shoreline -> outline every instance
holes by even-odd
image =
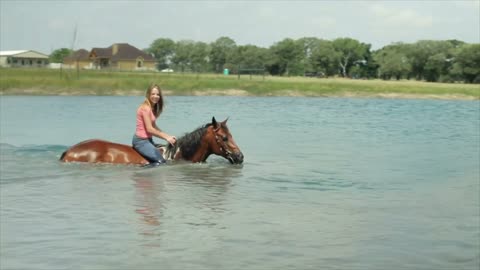
[[[369,80],[356,80],[345,78],[325,78],[317,79],[301,77],[252,77],[240,79],[235,76],[227,76],[215,74],[177,74],[106,72],[83,71],[79,78],[76,73],[68,72],[59,73],[53,70],[14,70],[0,69],[0,96],[14,95],[49,96],[143,96],[148,85],[154,82],[162,86],[164,94],[170,96],[230,96],[271,97],[320,97],[355,98],[412,99],[456,100],[480,100],[480,85],[457,83],[433,83],[422,81],[403,80],[397,81]]]
[[[421,99],[444,100],[462,100],[471,101],[480,99],[472,96],[457,94],[419,94],[387,92],[383,93],[374,93],[346,91],[339,93],[319,93],[308,91],[288,90],[284,90],[269,92],[259,95],[253,94],[247,91],[239,89],[215,90],[194,90],[186,92],[166,89],[162,91],[164,96],[227,96],[250,97],[297,97],[352,98],[371,98],[394,99]],[[112,90],[109,94],[99,93],[93,90],[72,90],[66,91],[62,89],[47,91],[49,90],[35,88],[29,89],[10,89],[6,91],[0,91],[0,96],[144,96],[144,90]]]

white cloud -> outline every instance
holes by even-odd
[[[480,0],[469,0],[471,1],[465,0],[467,1],[453,1],[452,4],[461,8],[474,9],[480,10]]]
[[[309,25],[315,27],[324,28],[328,28],[333,27],[338,24],[336,20],[337,19],[335,19],[331,17],[314,17],[307,20],[308,24]]]
[[[54,31],[62,31],[67,30],[67,28],[71,29],[73,30],[71,25],[72,25],[71,21],[67,21],[67,23],[63,18],[61,19],[53,18],[49,18],[47,22],[47,26],[49,30]]]
[[[222,36],[227,36],[233,39],[239,44],[250,44],[267,47],[286,38],[316,37],[326,39],[333,39],[339,37],[350,37],[371,44],[375,49],[393,42],[413,42],[424,39],[457,39],[467,42],[480,42],[480,0],[468,1],[455,0],[433,1],[347,0],[343,1],[215,1],[211,0],[179,1],[95,1],[94,7],[87,5],[80,1],[53,1],[49,0],[21,1],[8,1],[0,0],[0,47],[4,50],[14,50],[20,48],[28,48],[43,52],[49,51],[53,48],[71,46],[74,27],[78,24],[78,33],[75,47],[89,48],[110,46],[113,42],[128,42],[140,48],[149,46],[152,41],[159,37],[170,38],[176,41],[186,39],[207,42],[213,41]]]
[[[391,27],[400,27],[404,28],[413,27],[418,27],[427,28],[433,26],[433,17],[430,15],[423,15],[411,9],[400,9],[388,8],[379,4],[375,4],[369,8],[376,21],[381,21],[384,26]]]

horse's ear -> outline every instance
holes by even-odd
[[[229,118],[228,116],[223,122],[220,123],[225,126],[226,125]]]
[[[216,117],[212,117],[212,124],[214,128],[217,128],[218,126],[218,124],[215,118]]]

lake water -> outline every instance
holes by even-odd
[[[135,123],[135,111],[143,97],[2,97],[0,101],[1,126],[0,131],[0,269],[413,269],[478,269],[480,262],[480,101],[401,100],[375,99],[267,97],[166,97],[166,109],[156,124],[169,133],[179,136],[211,121],[212,116],[221,121],[228,117],[229,129],[246,157],[243,166],[230,165],[224,158],[211,156],[206,164],[174,164],[152,169],[115,165],[67,164],[57,161],[66,148],[85,139],[100,138],[130,145]]]

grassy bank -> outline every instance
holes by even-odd
[[[88,71],[82,70],[78,73],[74,70],[20,69],[8,69],[2,68],[0,72],[0,95],[142,95],[149,84],[154,82],[160,84],[166,95],[238,95],[261,96],[339,96],[402,98],[432,98],[455,99],[480,99],[480,85],[432,83],[409,81],[354,80],[348,79],[321,79],[317,78],[254,76],[242,75],[239,80],[236,75],[190,74],[169,73]]]

